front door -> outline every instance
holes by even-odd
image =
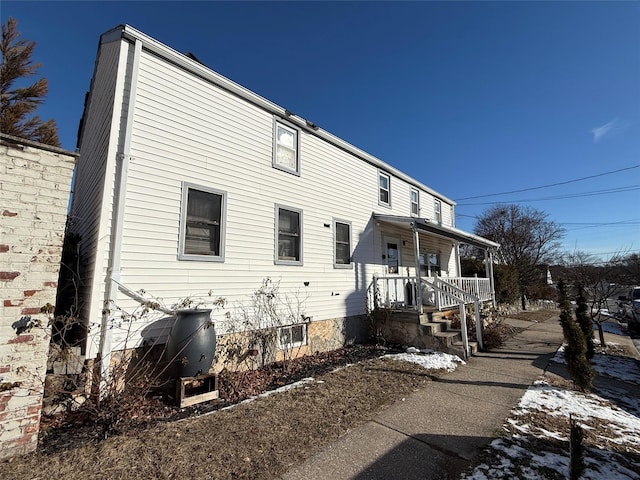
[[[404,284],[401,275],[400,239],[393,237],[384,237],[384,257],[387,277],[397,277],[395,278],[387,278],[384,290],[387,303],[393,306],[404,303]]]
[[[401,261],[400,256],[400,244],[399,239],[391,237],[384,237],[385,251],[385,255],[387,271],[387,275],[396,275],[400,274]]]

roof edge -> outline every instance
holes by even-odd
[[[466,243],[483,248],[492,248],[496,249],[500,248],[500,244],[469,232],[452,227],[443,225],[433,222],[426,218],[397,216],[380,214],[373,214],[374,219],[382,221],[408,224],[416,224],[417,228],[429,232],[447,236],[456,239],[462,243]]]
[[[144,48],[190,72],[195,74],[226,90],[231,92],[271,113],[286,119],[308,133],[316,136],[376,167],[382,169],[396,177],[409,183],[452,205],[456,205],[456,202],[378,158],[326,131],[316,126],[312,123],[276,104],[194,60],[125,23],[104,33],[101,37],[102,42],[113,41],[115,36],[122,38],[141,41]]]

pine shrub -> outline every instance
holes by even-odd
[[[575,385],[583,391],[590,391],[593,384],[595,373],[587,358],[587,347],[585,337],[582,331],[572,316],[572,309],[566,294],[566,287],[561,281],[558,286],[560,301],[560,320],[566,344],[565,351],[565,360],[568,372]]]
[[[575,313],[577,322],[584,335],[586,343],[586,355],[588,359],[593,358],[595,352],[593,323],[591,317],[588,312],[588,307],[585,289],[581,284],[578,288],[577,307]]]

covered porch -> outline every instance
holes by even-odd
[[[479,342],[482,349],[480,312],[482,303],[489,302],[495,305],[495,285],[493,277],[493,252],[499,248],[499,244],[473,234],[423,218],[373,214],[374,224],[380,240],[381,269],[375,274],[369,287],[368,301],[370,309],[384,308],[399,313],[413,312],[419,318],[423,313],[459,309],[462,326],[462,334],[465,352],[469,351],[466,330],[465,305],[474,303]],[[460,248],[462,244],[472,245],[484,252],[485,276],[461,277]]]

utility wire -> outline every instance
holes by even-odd
[[[576,198],[588,196],[596,196],[614,193],[621,193],[633,191],[640,189],[640,185],[631,185],[629,186],[612,188],[610,189],[597,190],[585,192],[570,194],[545,197],[534,198],[505,201],[507,200],[492,202],[482,202],[462,203],[458,203],[457,206],[486,205],[490,205],[510,203],[525,202],[542,201],[555,200]]]
[[[487,194],[462,198],[455,200],[459,201],[496,196],[535,190],[568,184],[604,176],[639,168],[640,164],[616,170],[589,176],[546,185],[515,190],[506,192]]]

